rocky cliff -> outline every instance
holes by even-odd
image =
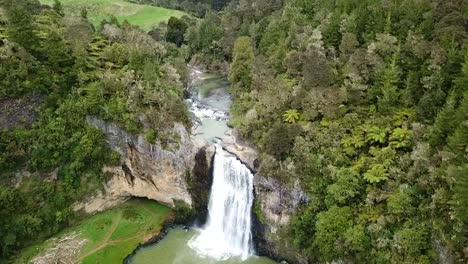
[[[177,143],[163,148],[158,142],[151,144],[146,141],[143,135],[131,135],[113,123],[104,121],[94,117],[87,117],[88,124],[101,130],[105,133],[108,146],[121,155],[121,165],[113,167],[105,167],[104,171],[110,175],[110,179],[106,184],[103,191],[98,193],[86,201],[75,205],[75,210],[83,210],[89,213],[101,211],[114,206],[132,197],[142,197],[154,200],[173,207],[177,201],[198,208],[203,205],[194,205],[194,201],[198,203],[205,201],[197,194],[199,189],[209,189],[211,180],[209,170],[211,166],[211,160],[215,151],[204,142],[192,138],[183,125],[175,123],[172,132],[178,135],[180,139]]]
[[[225,150],[236,156],[248,167],[254,172],[254,186],[255,198],[254,215],[255,213],[254,234],[256,243],[257,253],[261,255],[265,255],[280,260],[286,260],[292,263],[307,263],[307,259],[301,256],[290,244],[290,240],[284,239],[286,237],[290,238],[290,234],[284,234],[287,230],[292,216],[296,213],[300,206],[310,201],[304,191],[302,190],[298,181],[291,184],[284,184],[273,178],[266,175],[262,175],[262,171],[258,171],[259,166],[258,153],[251,145],[242,138],[235,128],[228,137],[223,138],[223,141]]]
[[[143,197],[161,202],[173,207],[177,201],[183,202],[195,209],[202,219],[206,216],[206,211],[212,180],[212,160],[214,156],[214,147],[192,137],[182,125],[178,124],[174,125],[173,131],[180,136],[180,140],[176,146],[165,149],[159,144],[149,144],[142,135],[131,135],[113,123],[104,121],[94,117],[87,117],[88,124],[101,130],[105,133],[108,146],[113,150],[121,154],[121,166],[107,167],[103,170],[110,174],[110,180],[106,183],[104,191],[98,193],[86,201],[76,205],[75,210],[84,210],[89,213],[101,211],[121,203],[131,197]],[[291,218],[301,204],[308,202],[308,198],[297,183],[286,185],[273,178],[261,174],[258,170],[259,164],[258,155],[255,149],[239,136],[235,129],[229,136],[222,139],[225,150],[235,155],[248,167],[254,172],[255,208],[256,217],[254,233],[257,244],[257,253],[270,256],[278,259],[285,259],[294,263],[302,263],[300,255],[292,247],[287,240],[282,239],[284,230],[289,224]]]

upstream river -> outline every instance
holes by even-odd
[[[193,115],[194,125],[192,133],[198,137],[216,145],[216,152],[214,163],[213,183],[209,205],[209,214],[207,222],[204,226],[188,229],[177,228],[169,231],[166,237],[156,244],[138,250],[129,262],[133,264],[272,264],[277,263],[267,258],[256,256],[252,237],[250,216],[253,199],[253,174],[236,158],[223,150],[218,140],[231,130],[227,125],[229,118],[229,110],[231,103],[231,98],[227,91],[229,84],[225,78],[219,75],[207,74],[193,67],[192,72],[191,95],[187,102]]]

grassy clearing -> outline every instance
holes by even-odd
[[[67,229],[55,237],[58,238],[71,233],[79,233],[81,238],[87,239],[88,241],[75,261],[78,263],[88,264],[103,263],[122,263],[122,260],[127,256],[141,243],[145,242],[160,231],[163,223],[171,214],[171,209],[152,201],[139,199],[131,200],[119,207],[93,216],[84,220],[76,226]],[[49,248],[54,244],[49,240],[41,244],[26,249],[17,259],[16,263],[27,263],[27,260]]]
[[[103,20],[112,15],[116,16],[120,22],[127,20],[130,24],[138,26],[147,31],[161,22],[167,21],[171,16],[180,17],[187,14],[178,10],[174,10],[152,6],[135,4],[121,0],[61,0],[61,1],[65,8],[67,13],[79,15],[82,8],[86,8],[88,12],[88,18],[96,27]],[[40,0],[41,3],[50,5],[54,4],[54,0]]]

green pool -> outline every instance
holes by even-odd
[[[237,258],[225,260],[218,260],[212,259],[198,255],[195,251],[188,246],[189,241],[197,234],[197,230],[172,229],[165,238],[158,243],[152,246],[146,248],[140,249],[130,262],[132,264],[274,264],[277,263],[267,258],[255,256],[243,261]]]

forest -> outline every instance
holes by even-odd
[[[320,1],[316,0],[241,0],[230,3],[220,14],[208,14],[201,23],[187,30],[186,42],[192,54],[197,54],[212,64],[227,60],[231,62],[229,76],[232,83],[230,90],[234,98],[231,125],[240,129],[243,135],[256,145],[261,153],[260,174],[271,176],[291,185],[299,181],[311,200],[294,219],[290,227],[284,229],[285,238],[310,259],[325,262],[339,259],[359,263],[432,263],[437,260],[437,241],[442,242],[455,254],[455,263],[465,263],[468,259],[468,87],[467,5],[465,1],[419,0],[355,0]]]
[[[190,122],[183,99],[183,91],[187,76],[185,59],[174,44],[156,42],[142,30],[125,23],[120,24],[112,17],[98,28],[89,23],[84,12],[78,17],[66,17],[59,1],[51,8],[41,5],[36,1],[0,1],[0,101],[10,116],[17,117],[2,124],[0,135],[0,260],[6,260],[20,249],[49,236],[72,224],[78,217],[71,208],[72,203],[101,188],[107,176],[102,173],[102,166],[118,163],[120,158],[118,153],[109,151],[106,146],[103,132],[86,124],[86,115],[93,115],[116,123],[132,133],[145,133],[148,140],[178,140],[157,132],[177,121],[189,126]],[[31,120],[21,113],[24,109],[14,107],[23,103],[31,103],[34,109],[28,110],[27,115],[37,117]],[[17,172],[27,171],[31,175],[18,179]]]
[[[157,132],[177,121],[190,128],[190,119],[183,101],[183,93],[188,77],[187,62],[192,61],[218,70],[229,63],[230,92],[233,98],[230,126],[237,128],[260,152],[260,174],[275,178],[286,185],[300,184],[310,199],[283,230],[285,242],[312,261],[328,262],[340,259],[352,263],[430,264],[438,262],[438,251],[442,243],[453,255],[455,263],[468,263],[468,6],[465,0],[323,0],[133,1],[184,10],[200,18],[174,18],[147,33],[129,24],[110,18],[96,28],[87,21],[85,9],[79,17],[66,17],[58,0],[52,9],[30,0],[13,1],[0,0],[0,101],[14,103],[20,100],[40,101],[36,111],[37,121],[20,120],[22,124],[0,132],[0,256],[6,259],[31,242],[54,234],[77,219],[69,206],[105,181],[101,167],[118,161],[119,154],[107,151],[102,132],[88,126],[85,119],[88,114],[117,123],[132,133],[146,133],[148,141],[177,139]],[[15,173],[19,170],[29,170],[33,176],[16,183]]]

